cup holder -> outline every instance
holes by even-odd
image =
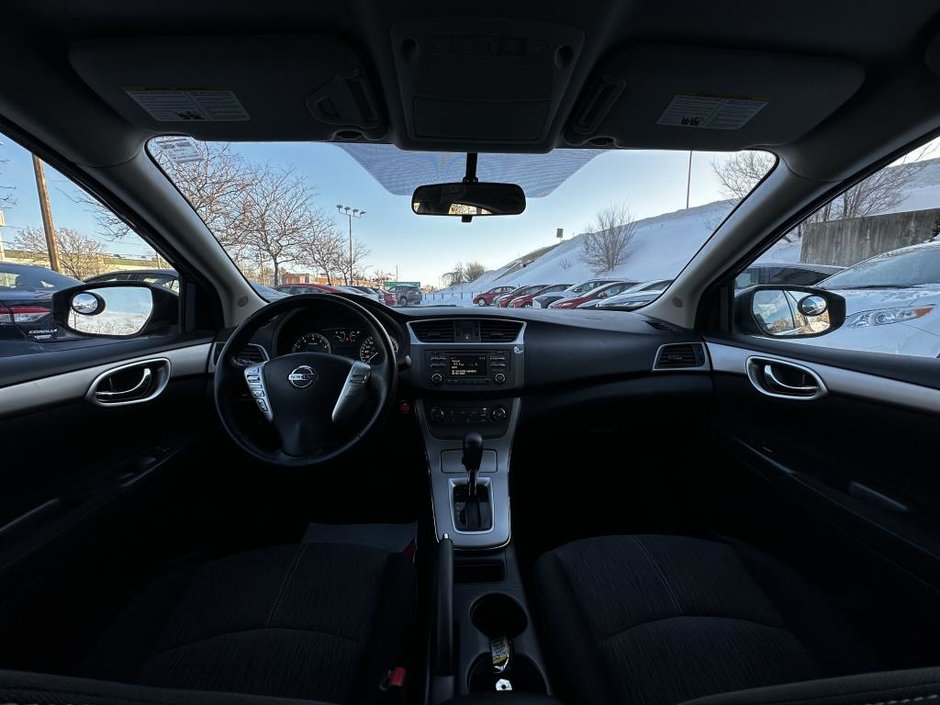
[[[476,659],[471,668],[468,679],[468,689],[470,693],[496,692],[496,681],[505,678],[510,681],[512,685],[513,692],[522,692],[535,693],[547,695],[547,687],[544,679],[532,660],[526,657],[514,655],[511,659],[509,666],[503,674],[494,674],[489,654],[484,654]]]
[[[496,593],[484,596],[476,601],[471,609],[471,620],[474,626],[489,638],[504,636],[510,639],[517,637],[527,628],[528,620],[525,612],[517,601],[507,595]]]

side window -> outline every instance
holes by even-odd
[[[808,331],[814,333],[827,327],[800,316],[798,300],[791,296],[788,304],[782,297],[755,299],[755,319],[789,333],[768,332],[768,336],[799,338],[799,345],[819,345],[827,348],[940,358],[940,139],[918,148],[836,197],[788,232],[735,280],[736,290],[759,284],[812,286],[833,292],[846,300],[846,318],[843,325],[817,336],[802,337]]]
[[[58,324],[51,313],[54,293],[83,284],[85,280],[106,281],[132,280],[157,282],[178,293],[178,275],[139,235],[131,230],[120,218],[62,174],[0,134],[0,357],[73,349],[85,345],[107,345],[125,335],[148,332],[149,302],[139,300],[139,291],[111,289],[97,299],[99,305],[94,326],[83,327],[87,334],[83,336]],[[98,330],[112,337],[98,337]]]

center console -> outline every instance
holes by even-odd
[[[457,550],[489,550],[508,545],[511,533],[508,478],[511,447],[521,404],[518,394],[524,385],[524,322],[508,319],[438,318],[408,322],[413,364],[411,373],[412,383],[421,390],[421,397],[416,400],[415,410],[424,440],[431,484],[435,532],[439,540],[449,536]],[[464,461],[467,434],[479,434],[483,441],[475,488],[468,483],[468,468]]]
[[[413,363],[410,380],[420,391],[414,407],[424,441],[430,479],[435,534],[438,542],[432,658],[429,702],[436,705],[457,696],[513,691],[522,703],[551,694],[511,539],[509,475],[513,437],[520,415],[524,377],[524,322],[503,318],[430,318],[408,323]]]

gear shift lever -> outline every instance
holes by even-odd
[[[481,434],[477,432],[467,432],[464,437],[463,442],[463,447],[462,462],[468,474],[468,498],[475,499],[477,495],[477,478],[479,469],[481,464],[483,448],[483,440]]]

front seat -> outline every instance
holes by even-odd
[[[791,682],[875,670],[878,664],[868,655],[856,633],[828,600],[783,564],[751,548],[677,536],[614,536],[577,541],[543,555],[537,563],[535,588],[541,616],[541,632],[558,689],[567,703],[669,705],[708,695]]]
[[[121,614],[92,655],[84,676],[165,688],[263,695],[336,703],[368,702],[380,699],[379,683],[383,673],[401,664],[415,603],[415,580],[412,562],[406,555],[364,546],[332,544],[301,544],[254,550],[164,575],[143,590]]]

